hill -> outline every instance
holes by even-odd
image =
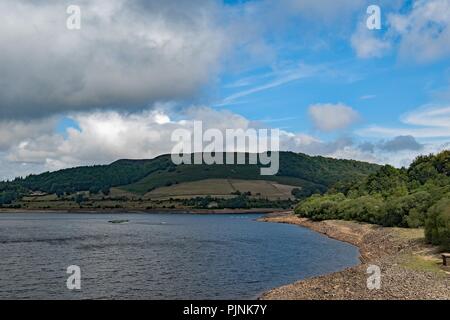
[[[211,179],[263,180],[287,186],[297,187],[296,194],[298,198],[308,196],[314,193],[322,193],[338,182],[351,183],[379,170],[379,166],[372,164],[350,160],[339,160],[322,157],[315,157],[289,152],[280,152],[280,170],[276,176],[260,176],[261,165],[208,165],[204,164],[194,165],[174,165],[169,155],[164,155],[148,160],[119,160],[108,165],[103,165],[80,167],[61,170],[54,172],[47,172],[37,175],[31,175],[25,178],[18,178],[13,181],[0,183],[0,204],[6,205],[31,194],[55,194],[58,198],[81,192],[87,192],[91,195],[102,194],[107,197],[112,189],[122,191],[124,195],[134,195],[141,197],[156,189],[189,182]]]
[[[159,187],[172,185],[178,183],[208,179],[233,179],[256,180],[266,180],[275,181],[282,184],[301,187],[308,195],[315,192],[323,192],[338,181],[352,181],[375,171],[380,167],[377,165],[350,160],[339,160],[322,157],[313,157],[303,154],[298,154],[290,152],[280,152],[280,168],[278,174],[273,176],[261,176],[260,171],[261,165],[181,165],[177,166],[173,165],[168,157],[165,169],[161,170],[154,170],[144,177],[134,183],[122,186],[122,188],[130,192],[144,194]]]

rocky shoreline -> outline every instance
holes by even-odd
[[[268,222],[287,223],[306,227],[335,239],[349,243],[359,247],[361,264],[335,273],[303,280],[288,285],[273,289],[263,294],[259,299],[290,300],[347,300],[351,299],[378,300],[382,299],[394,300],[439,299],[450,300],[450,268],[442,266],[438,248],[425,244],[423,237],[423,230],[419,229],[387,228],[368,224],[335,220],[316,222],[296,216],[291,213],[276,213],[262,217],[259,221]],[[366,269],[371,265],[375,265],[381,268],[381,288],[371,290],[367,289],[367,280],[369,276]]]

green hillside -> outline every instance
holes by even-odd
[[[121,187],[127,191],[143,194],[159,187],[168,186],[179,183],[209,179],[236,179],[259,180],[269,180],[288,185],[298,186],[302,188],[305,193],[323,192],[339,181],[352,181],[376,171],[380,166],[361,162],[348,160],[339,160],[321,157],[313,157],[302,154],[298,154],[290,152],[280,152],[280,168],[278,174],[274,176],[261,176],[260,171],[261,165],[181,165],[177,166],[171,165],[165,170],[158,170],[152,172],[142,179],[134,183]]]
[[[256,165],[181,165],[174,167],[170,167],[166,170],[160,170],[152,172],[142,179],[134,183],[120,187],[127,191],[140,194],[144,194],[159,187],[168,186],[179,183],[210,179],[233,179],[256,180],[270,180],[285,184],[302,187],[312,191],[318,191],[322,192],[326,190],[327,186],[314,180],[303,179],[301,174],[297,172],[298,176],[284,176],[280,175],[272,176],[260,176],[260,166]]]
[[[337,182],[349,182],[358,180],[378,170],[379,166],[372,164],[350,160],[339,160],[321,157],[313,157],[303,154],[298,154],[290,152],[280,152],[280,170],[276,176],[260,176],[261,165],[174,165],[169,155],[165,155],[149,160],[120,160],[108,165],[89,166],[67,169],[19,178],[11,182],[0,182],[0,204],[7,204],[24,195],[37,191],[61,196],[82,191],[88,191],[93,194],[98,193],[108,194],[111,187],[117,187],[125,191],[142,195],[157,188],[185,182],[209,179],[232,179],[265,180],[275,181],[281,184],[299,186],[304,197],[316,192],[324,192]]]

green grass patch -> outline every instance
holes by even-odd
[[[413,270],[425,272],[432,272],[442,276],[446,276],[445,272],[441,268],[442,263],[441,260],[432,257],[428,257],[416,255],[406,255],[402,260],[401,265],[406,268]]]

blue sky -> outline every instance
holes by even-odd
[[[359,125],[375,123],[385,125],[395,126],[399,125],[399,116],[415,108],[433,101],[440,101],[432,95],[444,86],[447,80],[445,72],[450,66],[449,61],[443,61],[429,65],[417,65],[403,64],[393,57],[389,57],[372,60],[362,60],[355,57],[353,52],[345,50],[338,57],[334,57],[329,60],[317,58],[318,61],[303,60],[301,55],[297,56],[297,61],[321,69],[315,74],[274,87],[250,94],[234,100],[228,104],[221,105],[221,100],[238,93],[270,83],[274,79],[264,79],[244,86],[229,88],[232,84],[246,78],[257,77],[271,71],[252,70],[243,74],[224,75],[221,79],[221,86],[217,105],[238,112],[251,119],[281,119],[278,124],[299,131],[312,130],[311,125],[307,120],[308,116],[308,106],[317,103],[336,103],[341,102],[351,106],[363,116]]]
[[[314,43],[305,44],[302,30],[305,26],[301,20],[297,23],[290,23],[276,41],[283,44],[281,52],[276,51],[276,59],[265,65],[259,65],[255,68],[221,75],[216,106],[229,109],[239,113],[250,119],[260,119],[290,130],[319,134],[308,120],[308,106],[318,103],[342,103],[350,106],[361,114],[361,118],[352,129],[373,124],[395,127],[402,125],[398,119],[404,114],[426,104],[448,103],[447,99],[438,97],[439,90],[448,90],[450,66],[449,56],[425,62],[418,62],[408,57],[401,57],[395,48],[387,50],[378,57],[359,58],[347,37],[331,35],[328,27],[313,34],[318,38],[311,41],[326,42],[320,49],[314,49]],[[227,97],[270,84],[277,79],[276,75],[270,77],[275,65],[285,72],[295,70],[300,64],[315,70],[309,74],[306,70],[304,76],[277,86],[252,93],[226,102]],[[405,2],[399,7],[394,9],[381,6],[383,26],[381,30],[368,31],[373,37],[382,38],[387,32],[387,19],[388,15],[412,11],[412,2]],[[348,24],[357,26],[358,21],[369,16],[363,11],[356,11]],[[392,47],[398,45],[399,39],[392,39]],[[243,3],[240,1],[226,1],[230,3]],[[338,133],[353,135],[350,131]],[[358,135],[353,136],[358,139]]]
[[[177,128],[191,125],[193,120],[202,120],[207,127],[220,129],[262,127],[282,129],[282,148],[297,152],[406,166],[418,155],[448,149],[450,139],[450,0],[409,1],[399,0],[277,0],[230,1],[210,0],[187,1],[181,0],[91,1],[87,0],[31,3],[25,0],[4,0],[0,8],[11,13],[0,23],[0,40],[6,49],[0,59],[4,72],[0,89],[0,177],[4,178],[85,164],[108,163],[119,158],[147,158],[170,152],[170,133]],[[67,30],[67,4],[78,4],[81,9],[81,29]],[[376,5],[380,8],[381,30],[369,30],[366,25],[368,5]]]

